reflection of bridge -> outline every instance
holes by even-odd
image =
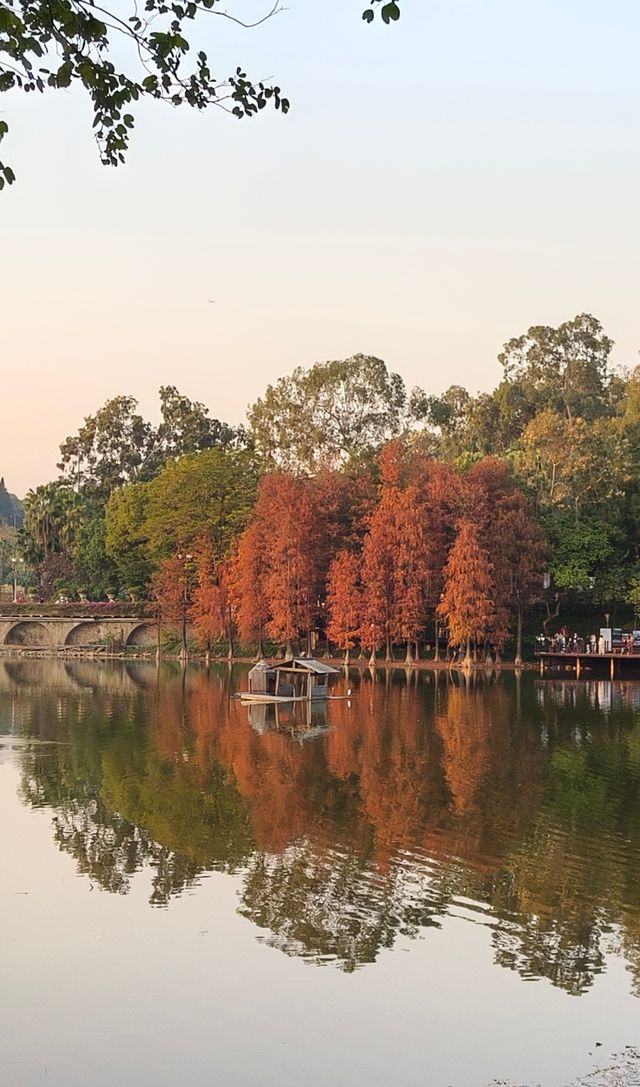
[[[57,617],[16,615],[11,617],[0,618],[0,646],[36,649],[121,645],[138,645],[151,643],[155,640],[156,622],[138,617],[89,617],[85,615],[73,617]]]

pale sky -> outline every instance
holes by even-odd
[[[210,18],[198,36],[221,75],[241,64],[255,77],[275,77],[292,101],[291,113],[238,122],[216,110],[198,114],[151,103],[139,109],[128,165],[117,170],[100,167],[91,134],[91,109],[78,92],[1,96],[0,115],[11,125],[1,153],[19,175],[13,188],[0,194],[0,474],[18,495],[54,476],[59,443],[110,396],[132,393],[153,418],[159,385],[170,383],[229,423],[237,423],[268,384],[297,366],[363,352],[381,356],[407,383],[437,392],[456,382],[474,391],[493,388],[501,373],[495,358],[503,342],[535,323],[556,324],[586,310],[598,316],[616,343],[615,361],[622,366],[640,362],[640,125],[640,6],[632,0],[403,0],[403,19],[394,27],[367,27],[360,19],[365,0],[287,0],[287,11],[251,33]],[[256,0],[228,0],[227,9],[258,13],[265,6]]]

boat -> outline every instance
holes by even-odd
[[[328,695],[330,676],[340,674],[339,670],[331,665],[313,658],[300,657],[287,660],[270,665],[264,660],[260,660],[249,673],[249,691],[239,693],[242,702],[279,703],[327,699]]]

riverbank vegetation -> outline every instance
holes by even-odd
[[[637,547],[640,512],[640,370],[617,372],[611,367],[612,342],[595,317],[583,314],[557,327],[537,326],[506,343],[499,357],[504,376],[493,392],[474,395],[454,384],[439,397],[412,390],[379,359],[361,355],[297,370],[276,382],[249,408],[247,428],[231,428],[169,386],[160,390],[161,422],[154,427],[138,414],[136,400],[122,395],[110,401],[61,444],[60,476],[26,495],[20,552],[32,571],[35,597],[148,600],[166,619],[190,621],[201,644],[241,642],[260,650],[264,641],[311,651],[326,638],[342,652],[401,654],[411,660],[428,646],[437,654],[449,640],[463,654],[521,654],[523,621],[535,606],[548,626],[577,605],[612,614],[640,604],[640,568]]]

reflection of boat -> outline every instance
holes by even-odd
[[[312,658],[296,658],[272,665],[263,660],[259,661],[249,673],[249,692],[242,692],[240,696],[243,702],[290,702],[323,699],[327,699],[329,676],[339,674],[338,670],[332,666]]]
[[[275,702],[271,700],[267,702],[246,700],[242,703],[247,709],[249,722],[254,730],[260,735],[273,729],[286,733],[300,741],[326,734],[328,729],[326,700],[301,698]]]
[[[256,694],[248,692],[242,692],[239,697],[243,703],[285,703],[307,701],[307,696],[277,696],[269,694]]]

